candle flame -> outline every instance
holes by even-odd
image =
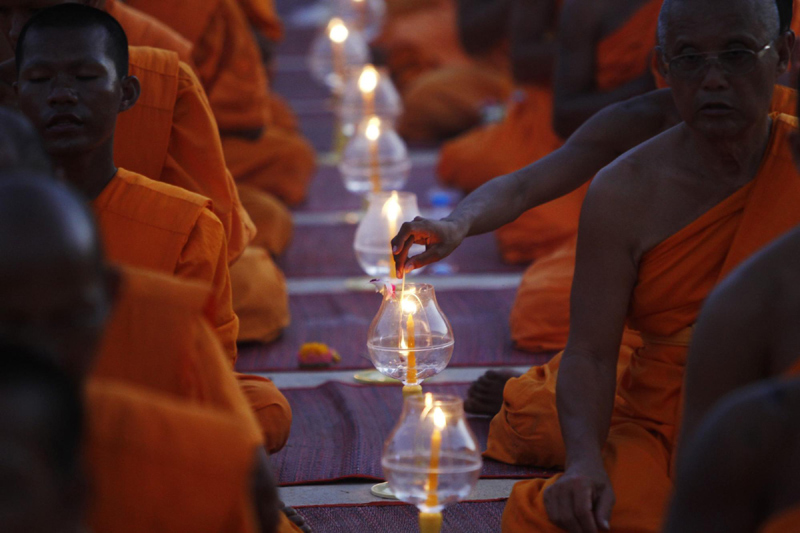
[[[390,227],[393,223],[396,226],[398,220],[402,213],[401,208],[399,204],[399,199],[397,191],[393,191],[391,197],[385,204],[382,210],[382,214],[387,217],[390,223]]]
[[[413,298],[407,297],[403,298],[401,306],[403,311],[404,312],[410,315],[414,315],[418,311],[418,307],[416,303]]]
[[[342,20],[339,18],[332,18],[328,26],[328,32],[330,39],[336,43],[342,44],[349,36],[349,31]]]
[[[443,430],[446,426],[446,415],[440,407],[438,407],[434,410],[433,417],[434,423],[438,429]]]
[[[377,87],[379,79],[379,75],[378,72],[373,65],[366,65],[363,70],[359,78],[359,87],[362,93],[371,93],[375,91]]]
[[[433,394],[431,393],[427,393],[424,395],[425,407],[426,409],[430,409],[432,407],[433,403]]]
[[[378,117],[373,117],[369,119],[365,133],[368,140],[373,142],[377,141],[380,135],[381,122]]]

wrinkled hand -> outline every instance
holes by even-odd
[[[445,258],[457,248],[466,236],[466,232],[455,222],[445,219],[437,221],[417,217],[411,222],[404,223],[396,237],[392,241],[392,247],[395,257],[398,275],[417,269]],[[408,254],[413,244],[426,245],[426,251],[409,259]]]
[[[611,512],[615,502],[615,497],[611,483],[605,470],[601,466],[597,468],[577,468],[568,469],[559,480],[546,490],[544,494],[544,503],[551,522],[570,533],[595,533],[609,530]]]

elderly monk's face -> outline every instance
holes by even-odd
[[[763,119],[769,110],[774,85],[788,64],[791,34],[780,35],[776,24],[770,24],[775,19],[760,13],[764,8],[774,9],[774,2],[765,0],[673,0],[672,9],[666,14],[665,31],[662,36],[661,49],[667,70],[667,75],[679,112],[686,123],[694,129],[715,138],[733,138]],[[724,53],[714,58],[700,55]]]
[[[23,47],[23,57],[19,70],[17,90],[20,110],[29,118],[43,139],[46,150],[53,157],[66,158],[89,153],[106,145],[113,137],[118,113],[123,110],[123,82],[117,74],[114,62],[107,45],[108,35],[103,28],[69,29],[37,28],[27,34]]]
[[[84,377],[89,371],[108,317],[116,280],[110,274],[106,275],[93,260],[72,257],[60,259],[55,253],[39,264],[28,261],[21,265],[9,258],[0,260],[0,293],[3,297],[0,301],[0,335],[9,340],[25,346],[41,347],[61,358],[57,363],[73,376]]]
[[[66,3],[79,3],[102,9],[105,5],[105,0],[0,0],[0,30],[4,36],[6,36],[14,49],[21,31],[30,18],[42,10],[47,8]]]

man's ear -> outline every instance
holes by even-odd
[[[119,111],[122,112],[126,111],[133,107],[139,99],[141,92],[141,84],[136,76],[127,76],[121,81],[122,93],[122,99]]]
[[[776,42],[776,50],[779,56],[778,70],[777,74],[780,76],[786,72],[791,64],[792,54],[795,44],[796,37],[793,31],[790,30],[783,33]]]

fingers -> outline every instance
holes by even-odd
[[[593,492],[591,486],[587,485],[583,485],[572,492],[572,502],[573,506],[572,513],[574,517],[575,531],[581,533],[598,533],[593,512]]]
[[[605,485],[600,490],[599,494],[596,499],[595,506],[595,520],[599,528],[606,531],[610,530],[610,525],[611,513],[615,503],[615,496],[613,489],[610,485]]]
[[[443,256],[440,251],[438,244],[430,247],[424,252],[410,258],[406,260],[405,272],[421,268],[437,261],[441,260]]]
[[[562,478],[546,490],[544,497],[545,505],[548,516],[554,524],[570,533],[598,533],[598,528],[595,520],[592,482],[585,478]]]
[[[405,265],[407,257],[411,247],[415,241],[415,226],[417,225],[416,221],[411,223],[404,223],[401,227],[399,233],[391,240],[392,251],[395,257],[395,261],[398,275],[402,275],[405,270]]]

